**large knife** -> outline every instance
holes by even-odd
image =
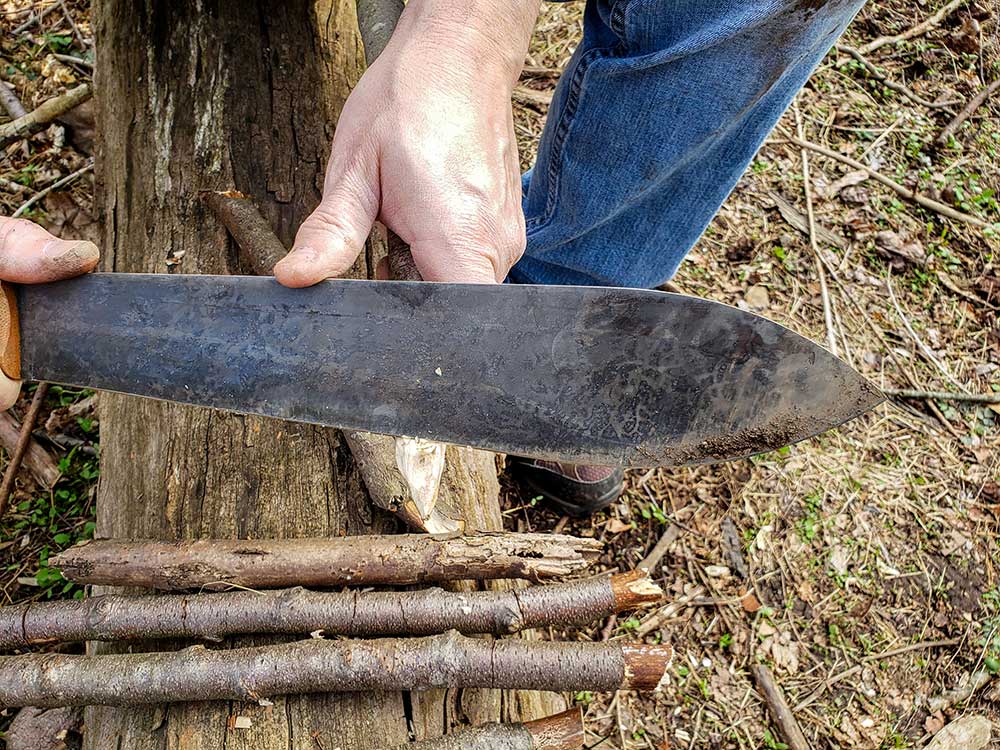
[[[719,303],[680,295],[631,289],[512,285],[499,286],[330,280],[307,289],[287,289],[264,277],[100,273],[48,284],[20,286],[6,296],[20,339],[19,373],[16,335],[9,336],[2,367],[8,375],[304,422],[467,445],[497,452],[582,463],[652,467],[730,460],[773,449],[821,433],[868,410],[883,399],[879,391],[846,364],[803,337],[771,321]]]

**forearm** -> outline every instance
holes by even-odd
[[[482,70],[484,65],[495,66],[513,87],[520,73],[542,0],[409,0],[392,40],[404,44],[419,44],[467,52],[469,71]]]

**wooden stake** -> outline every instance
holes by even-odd
[[[490,591],[452,592],[437,588],[400,592],[316,592],[298,588],[269,592],[244,591],[210,594],[132,597],[107,595],[76,601],[28,602],[0,609],[0,651],[10,651],[51,642],[136,640],[176,638],[219,638],[239,634],[303,634],[320,631],[327,636],[431,635],[454,630],[467,634],[508,634],[531,628],[585,624],[662,599],[664,593],[644,573],[634,572],[501,592]]]
[[[670,647],[647,645],[622,646],[616,643],[569,643],[469,638],[454,632],[428,638],[330,641],[317,639],[254,648],[211,650],[196,646],[176,652],[114,654],[94,656],[50,653],[0,657],[0,708],[18,706],[121,705],[214,700],[257,701],[278,695],[326,692],[387,691],[456,688],[489,688],[564,691],[582,690],[609,691],[621,689],[654,690],[659,686],[673,655]]]
[[[536,580],[565,577],[581,571],[593,563],[604,546],[597,540],[547,534],[485,533],[467,536],[400,535],[344,537],[325,539],[255,540],[202,540],[178,542],[147,540],[93,540],[70,548],[49,559],[52,567],[58,568],[67,579],[80,583],[176,590],[200,588],[223,589],[234,586],[249,588],[283,588],[296,585],[319,587],[418,584],[469,579],[482,580],[508,578]]]

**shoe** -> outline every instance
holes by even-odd
[[[535,496],[541,496],[562,513],[577,518],[587,517],[607,507],[619,497],[623,489],[623,470],[617,467],[579,465],[511,456],[508,460],[511,475]]]

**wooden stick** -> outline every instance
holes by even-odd
[[[863,54],[868,55],[884,46],[898,43],[924,34],[937,26],[953,12],[966,3],[967,0],[952,0],[931,17],[900,34],[893,36],[880,36],[860,49]]]
[[[980,228],[984,228],[990,225],[981,219],[959,211],[907,188],[873,169],[855,160],[819,145],[790,135],[786,137],[790,142],[852,167],[853,169],[863,171],[877,181],[894,190],[897,194],[926,208],[954,220],[970,224]]]
[[[45,399],[48,388],[48,383],[43,382],[38,384],[31,403],[23,421],[18,439],[5,471],[2,482],[0,482],[0,519],[5,514],[16,477],[22,460],[29,447],[31,440],[31,433]]]
[[[57,118],[91,97],[92,91],[89,84],[82,84],[67,92],[45,102],[31,112],[8,123],[0,125],[0,147],[4,147],[18,138],[38,132]]]
[[[946,146],[948,142],[955,134],[965,121],[971,117],[988,98],[1000,88],[1000,76],[978,93],[948,125],[944,127],[935,142],[940,146]]]
[[[767,666],[762,664],[757,664],[752,666],[752,672],[775,722],[789,746],[790,750],[809,750],[809,745],[797,722],[791,709],[784,695]]]
[[[828,348],[831,354],[839,357],[839,354],[833,321],[833,308],[817,237],[815,217],[812,196],[812,185],[809,166],[808,153],[806,149],[800,148],[807,218],[809,231],[810,246],[813,253],[821,294]],[[798,138],[804,141],[804,128],[801,115],[796,101],[794,108]]]
[[[578,750],[584,746],[584,732],[581,709],[575,708],[557,715],[522,724],[488,724],[481,727],[463,730],[446,736],[411,743],[397,747],[396,750]]]
[[[512,578],[536,580],[565,577],[581,571],[595,561],[603,546],[597,540],[545,534],[484,533],[466,536],[403,535],[342,537],[325,539],[156,541],[152,540],[94,540],[72,547],[49,559],[51,566],[60,569],[65,578],[80,583],[176,590],[197,588],[222,589],[234,586],[252,588],[282,588],[298,585],[318,587],[385,585],[408,585],[455,580]]]
[[[446,449],[443,444],[403,437],[388,438],[372,434],[352,431],[345,434],[350,449],[360,465],[370,494],[376,505],[399,514],[412,529],[434,533],[445,533],[464,530],[464,522],[439,505],[440,480],[445,467]],[[367,65],[372,65],[385,49],[404,9],[403,0],[357,0],[356,9]],[[387,240],[387,263],[390,279],[417,281],[423,280],[408,245],[389,229],[385,228]]]
[[[207,191],[200,194],[201,198],[226,228],[235,241],[245,264],[257,275],[271,275],[275,264],[284,257],[287,251],[250,197],[236,191],[215,192]]]
[[[135,640],[174,638],[218,638],[239,634],[304,634],[321,631],[326,635],[361,637],[396,635],[431,635],[454,630],[466,634],[508,634],[531,628],[585,624],[662,599],[664,592],[639,570],[633,572],[508,591],[451,592],[436,588],[402,592],[316,592],[298,588],[263,593],[250,591],[174,596],[98,596],[90,599],[24,603],[0,609],[0,652],[55,642]]]
[[[670,546],[675,542],[680,535],[681,528],[675,524],[671,524],[663,533],[658,541],[653,548],[637,566],[638,569],[647,571],[651,574],[654,573],[657,566],[665,555]]]
[[[213,700],[257,701],[278,695],[324,692],[386,691],[452,688],[489,688],[562,691],[630,689],[648,691],[659,687],[673,654],[667,646],[635,645],[625,646],[615,643],[569,643],[471,638],[453,632],[428,638],[329,641],[317,639],[260,647],[213,651],[197,645],[181,651],[90,656],[47,653],[0,657],[0,708],[16,706],[121,705]]]
[[[48,489],[52,487],[60,476],[60,471],[55,459],[29,434],[28,445],[22,461],[24,467],[29,470],[37,483],[42,487]],[[21,426],[9,412],[2,412],[0,416],[0,445],[11,457],[15,453],[21,434]]]
[[[16,35],[24,33],[26,31],[41,20],[51,11],[59,7],[59,2],[54,2],[47,6],[37,13],[32,13],[29,19],[14,29],[13,33]]]
[[[25,116],[27,112],[20,101],[11,85],[3,81],[0,81],[0,103],[12,119],[17,119]]]
[[[892,397],[908,399],[939,400],[991,404],[1000,404],[1000,393],[986,394],[970,394],[955,392],[911,390],[901,389],[884,389],[882,393]]]
[[[371,500],[375,505],[396,514],[414,530],[435,533],[461,532],[465,526],[441,512],[437,505],[437,495],[444,463],[444,446],[423,441],[345,430],[344,436],[359,467]],[[286,253],[286,249],[250,197],[236,191],[202,192],[202,199],[234,239],[244,263],[257,275],[271,275],[274,266]],[[403,248],[395,252],[397,274],[409,256]]]

